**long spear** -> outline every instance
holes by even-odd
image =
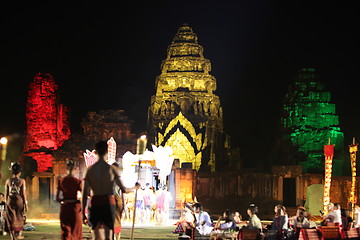
[[[137,155],[139,156],[138,165],[138,182],[140,181],[140,177],[141,169],[140,170],[141,164],[141,159],[140,159],[142,155],[145,151],[147,142],[146,135],[142,135],[141,137],[137,139]],[[132,223],[131,238],[129,239],[133,240],[135,222],[136,214],[136,206],[138,189],[136,189],[135,192],[135,199]]]

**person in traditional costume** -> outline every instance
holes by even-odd
[[[98,156],[98,161],[88,168],[85,178],[82,201],[83,199],[83,219],[85,223],[88,220],[84,210],[86,205],[86,200],[89,196],[91,189],[93,193],[91,200],[91,212],[89,220],[92,225],[95,240],[100,239],[114,239],[114,227],[116,203],[114,192],[114,183],[119,186],[122,192],[126,193],[139,188],[140,184],[137,183],[134,187],[130,188],[125,187],[120,178],[118,171],[115,166],[110,165],[106,162],[107,156],[108,145],[106,141],[100,141],[95,144],[95,149]]]
[[[115,215],[114,228],[114,232],[115,240],[120,240],[121,236],[121,231],[122,229],[121,224],[122,214],[124,210],[124,196],[119,186],[115,185],[114,186],[114,194],[116,202]],[[119,166],[116,162],[111,165],[115,166],[118,170],[120,172]]]
[[[24,214],[28,209],[26,194],[26,187],[25,180],[20,177],[22,168],[19,163],[16,162],[12,164],[11,169],[12,173],[12,177],[6,180],[5,184],[5,188],[6,210],[5,219],[7,226],[11,239],[23,239],[22,232],[24,225]]]
[[[72,160],[69,160],[66,162],[68,173],[65,177],[58,179],[58,185],[56,195],[56,200],[61,203],[60,214],[61,236],[61,240],[82,240],[82,219],[81,204],[79,195],[82,189],[82,185],[81,180],[75,177],[76,173],[78,173],[79,167],[74,164],[76,163]]]

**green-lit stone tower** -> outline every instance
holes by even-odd
[[[339,118],[335,110],[335,104],[330,102],[331,98],[330,92],[326,91],[324,86],[320,81],[315,69],[311,68],[304,68],[299,71],[294,81],[290,86],[284,100],[283,109],[281,120],[282,130],[281,136],[282,140],[282,164],[298,164],[302,166],[304,173],[324,173],[324,156],[323,151],[324,147],[329,141],[335,145],[335,154],[333,162],[333,174],[338,176],[343,174],[344,152],[344,134],[340,131],[339,122]]]

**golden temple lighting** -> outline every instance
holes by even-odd
[[[161,73],[156,80],[156,95],[152,96],[148,116],[148,129],[150,133],[152,141],[158,146],[169,146],[173,149],[175,158],[180,160],[180,163],[192,163],[192,168],[198,170],[203,162],[203,157],[208,156],[205,160],[213,172],[215,169],[215,140],[217,135],[223,133],[223,121],[222,110],[219,97],[213,93],[216,89],[216,78],[210,74],[211,68],[211,64],[209,60],[204,58],[203,47],[198,44],[198,39],[192,28],[184,24],[178,31],[167,51],[167,56],[161,65]],[[207,151],[206,155],[203,151]]]

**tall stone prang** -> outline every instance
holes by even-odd
[[[223,115],[219,97],[214,92],[216,89],[216,78],[210,74],[211,68],[211,64],[209,60],[204,58],[203,47],[199,45],[197,36],[189,26],[185,24],[180,27],[167,51],[166,59],[161,63],[161,73],[156,79],[155,87],[156,89],[156,94],[152,96],[150,106],[148,110],[148,133],[150,141],[158,146],[171,146],[174,152],[175,158],[179,159],[181,163],[191,163],[193,169],[199,170],[200,167],[214,171],[217,159],[217,154],[221,159],[219,149],[224,148],[223,137]]]
[[[24,155],[33,158],[37,163],[37,172],[43,172],[52,167],[52,155],[53,151],[58,149],[70,136],[70,129],[68,119],[68,108],[59,102],[58,87],[51,75],[46,73],[44,74],[38,73],[30,84],[28,94],[26,110],[26,122],[27,126],[24,147]]]
[[[289,88],[284,100],[283,112],[281,120],[282,126],[282,139],[284,144],[287,140],[293,146],[287,145],[284,149],[296,151],[301,154],[294,154],[293,160],[292,164],[300,164],[303,168],[304,173],[324,173],[324,146],[330,143],[335,145],[335,154],[333,162],[333,175],[342,175],[342,170],[344,162],[343,156],[344,152],[344,135],[339,126],[339,118],[335,110],[335,104],[331,103],[331,96],[330,92],[326,91],[324,86],[320,81],[315,69],[311,68],[304,68],[299,71],[295,80]]]

